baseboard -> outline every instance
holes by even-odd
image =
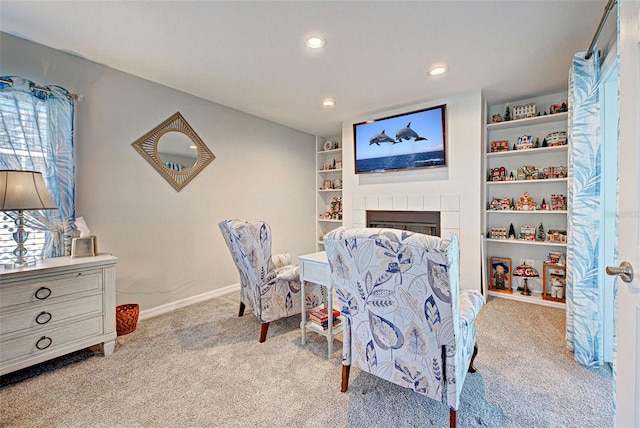
[[[194,296],[189,297],[184,299],[156,307],[140,311],[139,320],[142,320],[150,318],[201,302],[240,290],[240,284],[239,283]]]

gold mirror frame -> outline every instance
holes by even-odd
[[[213,160],[215,156],[186,121],[180,113],[178,111],[159,125],[133,143],[132,146],[179,192]],[[168,132],[173,131],[181,132],[186,135],[193,143],[196,147],[197,151],[197,159],[195,164],[191,168],[181,171],[175,171],[168,168],[160,158],[157,148],[160,138]]]

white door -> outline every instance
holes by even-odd
[[[618,2],[620,17],[620,107],[619,174],[619,261],[629,261],[636,272],[632,282],[624,282],[618,276],[617,359],[616,386],[616,428],[633,428],[640,427],[640,205],[640,104],[639,100],[640,88],[640,28],[638,23],[640,11],[640,0],[622,0]]]

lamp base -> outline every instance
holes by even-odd
[[[24,262],[13,261],[13,262],[2,263],[1,266],[5,269],[18,269],[26,267],[35,266],[37,262],[36,260],[32,260],[28,261],[25,260]]]
[[[531,296],[531,293],[528,287],[528,285],[527,278],[524,278],[523,291],[522,290],[521,294],[527,296]]]

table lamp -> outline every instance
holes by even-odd
[[[24,246],[30,233],[25,230],[24,210],[44,210],[57,209],[56,205],[51,198],[47,190],[41,173],[33,171],[0,170],[0,211],[17,211],[17,217],[15,220],[16,229],[13,233],[13,237],[17,245],[13,252],[17,259],[12,264],[4,266],[14,268],[27,266],[36,262],[29,263],[25,257],[28,251]]]
[[[519,276],[524,278],[523,290],[521,292],[522,295],[530,296],[531,293],[528,287],[528,278],[537,277],[539,276],[538,271],[534,267],[526,265],[526,263],[524,263],[514,269],[513,274],[515,276]]]

